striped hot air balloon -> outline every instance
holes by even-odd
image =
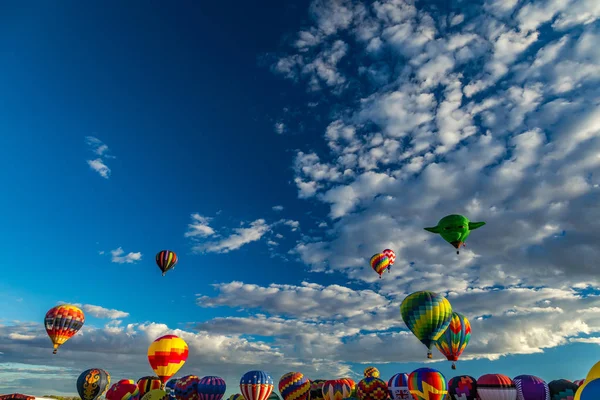
[[[284,400],[308,400],[310,395],[311,382],[301,373],[299,372],[290,372],[285,374],[280,378],[278,386],[280,393]]]
[[[478,400],[477,387],[477,380],[473,377],[466,375],[457,376],[450,379],[447,384],[448,396],[449,399]]]
[[[347,379],[337,379],[335,380],[327,380],[323,385],[323,396],[324,400],[342,400],[351,396],[352,391],[352,387],[350,383]]]
[[[141,378],[137,382],[138,387],[140,390],[140,398],[144,398],[142,397],[151,390],[160,389],[163,387],[163,384],[159,378],[155,376],[146,376]]]
[[[200,379],[197,375],[188,375],[179,379],[177,383],[176,398],[179,400],[199,400],[198,386]]]
[[[175,252],[168,250],[163,250],[156,254],[155,260],[156,258],[156,263],[159,268],[162,272],[163,277],[167,271],[174,268],[178,261],[178,258]]]
[[[388,271],[388,273],[391,272],[391,266],[394,265],[396,258],[396,254],[393,250],[389,249],[385,249],[382,253],[383,254],[389,259],[389,266],[387,267]]]
[[[79,395],[82,400],[95,400],[102,396],[109,388],[110,384],[110,374],[102,369],[88,369],[80,374],[76,385]]]
[[[441,400],[445,399],[447,392],[446,380],[442,373],[432,368],[420,368],[410,373],[408,381],[409,390],[415,400]]]
[[[199,381],[197,386],[197,390],[200,400],[221,400],[226,392],[226,385],[225,381],[221,378],[217,376],[206,376]]]
[[[432,358],[431,348],[434,344],[442,335],[448,327],[451,321],[452,315],[452,308],[449,301],[441,295],[430,291],[418,291],[407,296],[403,301],[400,307],[403,321],[412,332],[428,349],[427,357]]]
[[[243,375],[240,381],[240,390],[245,399],[246,400],[264,400],[268,399],[272,392],[274,387],[273,380],[269,374],[263,371],[253,370]]]
[[[456,369],[456,363],[470,341],[471,333],[471,326],[469,320],[463,315],[456,312],[452,312],[452,317],[449,325],[447,329],[435,343],[435,345],[440,352],[450,361],[452,361],[452,369]]]
[[[390,378],[388,382],[388,389],[390,396],[392,400],[412,400],[412,396],[410,393],[408,386],[408,374],[404,373],[397,373]]]
[[[148,353],[149,364],[163,384],[167,382],[185,363],[188,357],[189,350],[185,341],[177,336],[173,335],[166,335],[157,339],[149,346]]]
[[[390,266],[390,262],[389,258],[382,253],[378,253],[374,255],[373,255],[370,260],[370,264],[374,271],[378,273],[380,278],[385,270]]]
[[[58,348],[76,334],[84,324],[85,318],[83,311],[74,305],[64,304],[53,307],[46,313],[44,322],[46,331],[52,342],[54,350],[53,354],[57,353]]]
[[[357,395],[358,399],[363,400],[387,400],[389,397],[389,395],[387,383],[380,379],[375,377],[366,377],[360,381],[357,386]]]
[[[480,377],[477,381],[477,389],[480,400],[516,400],[517,396],[516,386],[512,380],[508,376],[500,374],[487,374]]]
[[[356,398],[357,384],[353,379],[346,377],[345,378],[341,378],[341,380],[347,382],[350,387],[350,397]]]
[[[176,400],[176,396],[175,394],[177,382],[179,380],[175,379],[170,379],[165,385],[165,390],[170,400]]]

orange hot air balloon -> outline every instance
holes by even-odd
[[[164,385],[185,363],[188,357],[189,350],[185,341],[177,336],[173,335],[166,335],[157,339],[149,346],[148,353],[148,359],[150,365],[158,377]]]
[[[81,328],[85,321],[85,317],[83,311],[74,305],[64,304],[52,308],[46,313],[45,320],[45,329],[53,344],[54,349],[53,354],[56,354],[59,347],[76,334]]]

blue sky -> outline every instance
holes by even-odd
[[[598,9],[590,2],[572,0],[568,6],[535,1],[484,1],[427,6],[407,0],[384,0],[371,4],[341,0],[200,5],[181,1],[176,8],[160,2],[36,5],[8,2],[0,6],[8,22],[1,27],[0,124],[6,149],[0,174],[7,192],[0,199],[5,270],[0,285],[0,356],[0,389],[41,395],[74,393],[76,375],[92,366],[106,369],[118,380],[151,374],[145,355],[148,344],[163,333],[176,332],[190,344],[191,358],[178,375],[221,375],[228,383],[228,394],[235,393],[239,378],[247,369],[264,368],[277,380],[284,373],[295,369],[314,379],[343,376],[358,378],[368,362],[379,367],[384,378],[423,366],[425,350],[405,329],[398,307],[405,295],[418,289],[445,293],[455,309],[471,318],[474,337],[456,371],[477,377],[486,373],[534,374],[546,379],[582,379],[597,359],[600,302],[595,267],[598,251],[599,88]],[[46,311],[61,301],[80,304],[86,313],[85,330],[53,356],[41,322]],[[450,246],[423,229],[451,212],[488,223],[473,234],[458,258]],[[368,265],[369,256],[389,246],[399,254],[392,272],[380,281]],[[181,261],[163,278],[153,261],[156,252],[166,248],[176,251]],[[433,366],[452,378],[451,365],[438,356]],[[59,369],[61,378],[47,378]],[[119,361],[109,354],[128,355]]]

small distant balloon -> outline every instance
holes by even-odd
[[[75,335],[82,327],[85,321],[85,317],[83,311],[74,305],[64,304],[53,307],[46,313],[44,322],[46,331],[53,344],[54,349],[53,354],[57,353],[58,348]]]
[[[370,260],[370,264],[374,271],[378,273],[380,278],[383,273],[390,264],[390,262],[389,258],[382,253],[378,253],[378,254],[373,255]]]
[[[159,267],[162,272],[163,277],[167,271],[174,268],[178,261],[178,258],[175,252],[168,250],[163,250],[159,252],[155,256],[157,266]]]

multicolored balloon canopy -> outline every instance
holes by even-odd
[[[280,378],[278,386],[280,393],[284,400],[310,400],[310,395],[311,383],[301,372],[290,372],[285,374]]]
[[[245,399],[246,400],[264,400],[268,399],[272,392],[274,387],[273,380],[269,374],[263,371],[257,370],[252,370],[243,375],[240,381],[240,390]]]
[[[53,307],[46,313],[44,321],[46,331],[53,344],[54,349],[53,354],[57,353],[58,348],[71,338],[81,329],[85,322],[85,315],[81,309],[73,305],[64,304]]]
[[[184,340],[175,335],[165,335],[155,340],[148,348],[148,360],[150,365],[163,384],[167,382],[185,363],[188,357],[189,352],[187,344]]]
[[[357,386],[357,395],[358,399],[363,400],[387,400],[389,397],[389,393],[387,383],[380,379],[375,377],[366,377],[360,381]]]
[[[408,373],[397,373],[390,378],[388,382],[388,389],[390,396],[392,400],[411,400],[412,396],[410,393],[408,386]]]
[[[477,385],[477,380],[473,377],[466,375],[457,376],[450,379],[447,384],[448,396],[451,400],[459,399],[464,400],[478,400]]]
[[[447,392],[446,380],[442,373],[432,368],[420,368],[409,374],[408,383],[409,390],[415,400],[444,400],[446,396]]]
[[[105,394],[110,385],[110,374],[104,370],[95,368],[93,369],[89,369],[81,373],[77,380],[76,384],[79,395],[82,400],[95,400]]]
[[[452,361],[452,369],[456,369],[456,362],[467,346],[470,340],[471,334],[471,326],[469,320],[463,315],[456,312],[452,312],[452,317],[449,326],[435,343],[435,345],[440,352],[450,361]]]
[[[200,400],[221,400],[226,392],[226,382],[221,377],[215,376],[206,376],[199,380],[197,387],[197,392]]]

